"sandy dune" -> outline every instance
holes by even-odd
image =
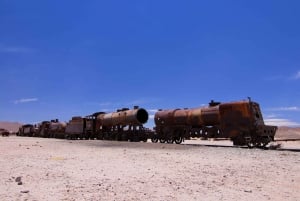
[[[0,189],[0,200],[163,200],[271,200],[300,200],[300,146],[300,142],[290,142],[283,144],[283,147],[293,147],[294,151],[286,150],[281,151],[240,148],[231,147],[231,142],[186,141],[184,145],[99,141],[72,141],[53,139],[33,138],[10,136],[12,137],[0,137],[0,162],[1,166],[0,173],[1,180]]]

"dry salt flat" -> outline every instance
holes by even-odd
[[[166,144],[140,143],[101,141],[72,141],[53,139],[21,137],[13,136],[9,137],[0,137],[0,176],[1,180],[0,187],[0,200],[120,200],[227,200],[300,200],[300,142],[282,142],[282,150],[264,150],[232,147],[230,141],[204,141],[196,140],[186,141],[184,145]]]

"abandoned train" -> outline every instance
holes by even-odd
[[[274,141],[274,138],[277,127],[265,125],[263,119],[261,111],[258,103],[254,102],[250,100],[243,101],[223,103],[211,101],[209,106],[190,109],[159,110],[154,117],[156,128],[155,127],[156,134],[152,141],[156,143],[159,139],[162,142],[172,142],[174,141],[179,144],[185,139],[192,137],[217,138],[229,138],[233,141],[234,145],[254,147],[265,147],[269,142]]]
[[[131,141],[146,141],[153,135],[153,131],[143,126],[148,120],[148,112],[144,109],[136,106],[132,109],[124,108],[111,113],[97,112],[85,117],[75,116],[67,123],[57,121],[59,120],[44,121],[37,125],[27,124],[20,127],[17,135],[22,136],[42,137],[53,138],[78,139],[93,139],[108,140]]]
[[[73,139],[92,139],[109,140],[132,141],[142,141],[146,142],[149,138],[153,142],[182,143],[184,139],[197,138],[228,138],[232,140],[234,145],[242,146],[246,145],[249,147],[265,147],[269,142],[273,141],[277,128],[276,126],[265,125],[263,119],[259,104],[250,100],[223,103],[211,101],[208,106],[190,109],[182,109],[160,110],[156,112],[154,118],[155,126],[153,130],[146,128],[143,126],[148,120],[148,112],[144,109],[136,106],[132,109],[124,108],[111,113],[97,112],[91,115],[85,117],[75,116],[66,124],[57,120],[45,121],[37,125],[26,124],[19,128],[18,135],[23,136],[47,137]]]

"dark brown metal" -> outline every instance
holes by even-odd
[[[9,132],[8,130],[1,128],[0,129],[0,133],[4,138],[4,136],[8,137],[10,133]]]
[[[158,110],[155,115],[155,121],[157,136],[162,142],[167,141],[178,141],[182,138],[198,137],[223,138],[231,138],[235,145],[245,145],[259,147],[263,147],[270,142],[274,140],[274,136],[278,127],[265,125],[263,119],[258,102],[257,103],[250,100],[224,103],[210,101],[209,106],[190,109]]]
[[[127,108],[122,108],[124,109],[119,110],[116,112],[104,114],[100,114],[97,118],[101,123],[102,126],[108,126],[125,125],[123,126],[130,125],[141,125],[147,122],[148,120],[148,113],[145,109],[141,108],[131,109],[131,110]]]
[[[65,138],[72,139],[83,138],[84,128],[84,118],[83,118],[79,116],[75,116],[67,123],[65,131],[66,135]]]
[[[20,126],[18,131],[16,135],[19,136],[29,136],[29,137],[37,135],[36,134],[36,127],[34,125],[30,124],[27,124]]]

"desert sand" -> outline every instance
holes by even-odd
[[[282,142],[282,150],[264,150],[232,147],[230,141],[210,141],[190,140],[181,145],[169,144],[138,143],[105,141],[72,141],[55,139],[37,138],[11,136],[9,137],[0,137],[0,176],[1,180],[0,187],[0,200],[95,200],[225,200],[300,200],[300,142]]]

